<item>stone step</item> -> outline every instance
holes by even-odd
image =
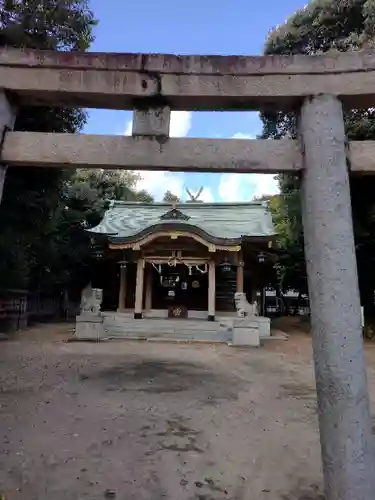
[[[231,326],[224,323],[201,321],[186,321],[182,320],[177,322],[172,320],[142,320],[110,318],[106,317],[103,324],[105,328],[113,328],[111,327],[119,328],[150,331],[154,330],[163,331],[167,331],[171,330],[176,331],[182,330],[183,331],[210,331],[214,332],[222,329],[227,330],[231,329]]]
[[[197,340],[201,341],[222,342],[229,343],[232,339],[232,334],[228,332],[196,331],[189,332],[177,330],[167,332],[163,331],[143,331],[125,330],[122,328],[107,328],[104,335],[108,338],[140,338],[172,340],[191,341]]]
[[[208,330],[190,331],[179,329],[169,329],[168,331],[164,330],[151,330],[151,331],[144,329],[125,329],[121,327],[115,327],[104,327],[106,333],[113,332],[117,334],[125,333],[125,335],[134,333],[139,334],[145,333],[147,336],[158,335],[162,335],[177,334],[177,333],[181,336],[185,336],[206,335],[227,335],[231,333],[227,331],[219,331],[215,332]]]
[[[179,330],[188,332],[191,331],[209,331],[214,332],[223,330],[224,331],[231,330],[233,329],[226,326],[215,325],[215,328],[208,325],[202,325],[198,327],[191,325],[187,326],[183,325],[153,325],[130,323],[117,323],[104,321],[102,325],[106,328],[118,328],[138,330],[153,331],[179,331]]]
[[[210,322],[202,320],[149,319],[144,319],[136,320],[132,317],[116,314],[109,315],[105,315],[103,325],[106,337],[111,338],[150,338],[188,340],[192,341],[197,340],[217,342],[230,342],[232,338],[232,330],[226,323]]]
[[[154,331],[169,332],[171,331],[194,332],[208,331],[213,333],[221,331],[233,331],[228,328],[192,328],[167,326],[158,328],[154,327],[140,326],[129,325],[113,324],[104,323],[103,325],[105,329],[113,328],[117,329],[121,329],[125,331],[141,331],[150,332]]]
[[[137,329],[125,329],[121,327],[108,327],[104,329],[106,336],[113,335],[119,336],[117,335],[130,336],[137,335],[145,337],[158,336],[169,336],[173,335],[177,337],[201,338],[203,336],[232,338],[232,332],[228,331],[218,331],[218,332],[202,330],[200,331],[183,331],[179,329],[161,330],[153,330],[153,331]]]

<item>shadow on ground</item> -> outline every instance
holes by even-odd
[[[174,361],[143,359],[138,362],[126,361],[115,366],[100,368],[94,371],[80,374],[80,379],[87,383],[94,382],[97,386],[102,384],[103,390],[123,392],[132,391],[154,394],[174,393],[203,389],[206,395],[206,404],[214,404],[220,400],[236,400],[243,383],[238,377],[225,375],[211,370],[197,363],[181,361],[177,362]]]

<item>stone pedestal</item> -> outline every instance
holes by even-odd
[[[259,334],[260,338],[266,338],[271,336],[271,325],[270,318],[265,317],[261,316],[257,316],[255,320],[257,322],[259,330]]]
[[[75,338],[82,340],[99,340],[104,338],[105,334],[103,324],[103,317],[101,316],[80,315],[76,317],[76,321]]]
[[[235,320],[233,326],[233,333],[232,346],[244,346],[259,347],[260,343],[260,339],[259,326],[257,322],[250,321],[245,318]]]

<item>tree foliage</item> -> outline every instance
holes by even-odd
[[[98,224],[103,216],[111,200],[152,202],[152,197],[143,191],[137,191],[136,184],[139,176],[133,172],[102,170],[78,170],[64,185],[61,195],[61,202],[55,215],[55,219],[49,239],[55,244],[55,250],[48,256],[44,255],[44,265],[48,265],[55,284],[80,290],[90,278],[90,271],[93,265],[93,255],[90,235],[84,230]],[[44,285],[48,287],[48,280]]]
[[[314,0],[293,15],[283,24],[279,26],[270,33],[265,46],[265,54],[305,54],[309,55],[337,51],[357,50],[374,46],[375,14],[375,2],[371,0]],[[367,313],[373,308],[373,294],[375,279],[374,253],[375,247],[375,212],[374,197],[375,179],[352,178],[351,183],[352,203],[360,283],[361,297]],[[282,221],[279,242],[289,256],[282,264],[283,286],[296,288],[299,282],[306,284],[306,275],[304,262],[303,241],[299,195],[299,178],[291,175],[279,176],[281,192],[280,217]],[[375,139],[375,109],[345,111],[344,117],[347,135],[350,140]],[[262,137],[277,139],[296,136],[296,117],[293,113],[269,112],[262,115],[264,127]]]
[[[21,168],[8,169],[0,213],[0,271],[2,278],[1,287],[19,287],[38,286],[37,282],[42,270],[43,255],[53,253],[53,243],[50,238],[55,216],[59,208],[61,190],[67,177],[66,173],[58,169]],[[86,0],[77,1],[39,0],[0,0],[0,44],[18,48],[22,47],[61,50],[86,50],[92,41],[92,27],[95,22]],[[82,110],[76,109],[22,107],[18,111],[14,130],[20,131],[63,132],[75,133],[81,130],[86,120],[86,115]]]
[[[18,48],[23,47],[38,49],[63,50],[69,51],[78,50],[83,51],[88,49],[93,40],[92,27],[97,23],[89,6],[89,0],[0,0],[0,44]]]
[[[104,200],[141,201],[144,202],[153,202],[153,197],[144,190],[137,190],[137,183],[140,179],[140,175],[133,171],[84,169],[78,170],[74,175],[71,184],[76,187],[84,185],[89,187],[100,197]]]
[[[0,208],[0,288],[51,288],[65,286],[84,275],[90,263],[90,241],[84,229],[99,220],[105,207],[105,199],[114,199],[152,201],[151,197],[145,192],[136,192],[137,176],[131,173],[106,171],[79,171],[75,173],[58,169],[26,168],[8,168],[5,182],[3,199]],[[0,0],[0,45],[5,46],[71,51],[88,49],[93,38],[92,29],[96,22],[87,0]],[[83,127],[87,117],[85,112],[79,109],[72,109],[41,107],[22,107],[18,111],[14,130],[26,131],[78,133]]]
[[[163,201],[168,202],[174,202],[178,203],[180,202],[180,198],[176,195],[171,192],[172,191],[167,190],[164,195],[163,200]]]

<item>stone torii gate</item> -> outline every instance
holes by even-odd
[[[5,171],[5,166],[84,167],[218,172],[299,173],[302,178],[303,218],[313,333],[314,356],[326,500],[373,500],[375,493],[375,462],[361,326],[361,317],[350,199],[349,174],[375,174],[375,141],[346,143],[342,107],[361,108],[375,106],[375,51],[308,56],[227,57],[132,54],[67,53],[3,48],[0,52],[0,81],[1,193]],[[169,138],[170,110],[293,110],[299,112],[299,140],[260,141],[177,138]],[[133,137],[11,132],[17,107],[25,104],[134,110]]]

